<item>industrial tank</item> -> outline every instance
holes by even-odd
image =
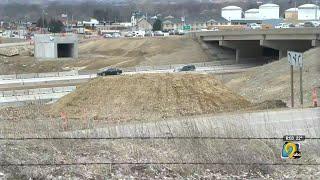
[[[250,9],[246,11],[245,12],[245,19],[260,19],[259,10],[260,9]]]
[[[305,4],[298,7],[298,20],[319,20],[320,16],[320,13],[319,6],[318,6],[314,4]]]
[[[229,21],[234,20],[242,19],[242,8],[241,8],[237,6],[228,6],[223,8],[222,8],[221,12],[221,16],[225,19]]]
[[[275,4],[264,4],[259,7],[259,13],[261,18],[264,19],[279,19],[280,9],[279,5]]]

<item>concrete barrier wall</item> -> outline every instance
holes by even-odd
[[[59,73],[59,77],[70,76],[78,76],[79,75],[78,71],[68,71],[66,72],[59,72],[58,75]]]
[[[39,78],[52,77],[59,77],[59,73],[57,72],[54,72],[50,73],[39,73],[38,76]]]
[[[78,76],[79,74],[79,72],[77,71],[67,71],[63,72],[58,72],[40,73],[36,73],[20,74],[4,75],[0,75],[0,80],[6,80],[23,79],[40,78],[53,77],[57,77],[74,76]]]
[[[74,92],[72,91],[76,90],[76,86],[67,86],[65,87],[61,87],[47,88],[29,89],[22,90],[4,91],[0,91],[0,97],[15,97],[31,95],[51,94],[58,93],[63,93]]]
[[[13,75],[2,75],[0,76],[0,80],[12,80],[16,79],[17,76],[15,74]]]
[[[38,74],[36,73],[32,73],[28,74],[19,74],[15,75],[17,76],[17,79],[24,79],[37,78],[38,76]]]

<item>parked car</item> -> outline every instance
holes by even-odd
[[[133,37],[133,34],[130,32],[129,32],[125,34],[125,37]]]
[[[304,27],[304,23],[299,23],[294,26],[297,28],[303,28]]]
[[[120,38],[122,36],[118,33],[113,33],[112,37],[113,35],[113,38]]]
[[[102,37],[107,38],[112,38],[114,37],[110,34],[104,34],[104,36]]]
[[[251,29],[257,30],[255,29],[261,29],[262,28],[260,24],[254,23],[252,23],[247,26]]]
[[[274,27],[277,29],[284,29],[293,28],[296,26],[291,23],[281,23],[276,26]]]
[[[97,76],[103,76],[114,75],[118,75],[122,74],[122,70],[115,68],[109,68],[109,69],[101,71],[97,73]]]
[[[309,21],[304,23],[304,27],[314,28],[315,27],[320,27],[320,22],[316,21]]]
[[[187,66],[183,66],[179,71],[195,71],[196,67],[193,65],[185,65]]]
[[[185,33],[185,31],[183,30],[177,30],[176,34],[179,35],[184,35]]]
[[[155,31],[154,34],[154,36],[164,36],[164,33],[161,31]]]

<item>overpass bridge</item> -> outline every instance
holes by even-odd
[[[312,48],[313,47],[320,46],[320,28],[292,28],[288,29],[281,29],[259,30],[235,30],[215,31],[211,31],[195,32],[190,35],[201,40],[207,43],[212,43],[222,47],[233,49],[235,52],[235,56],[236,62],[240,62],[242,58],[243,59],[257,59],[262,57],[271,56],[276,57],[280,59],[286,56],[288,50],[303,52]]]

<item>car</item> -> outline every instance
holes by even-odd
[[[183,30],[177,30],[176,34],[179,35],[184,35],[185,33],[185,31]]]
[[[110,34],[106,34],[102,37],[107,38],[112,38],[114,37]]]
[[[261,29],[261,25],[256,23],[252,23],[248,25],[249,28],[254,30]]]
[[[154,34],[154,36],[164,36],[164,33],[161,31],[155,31]]]
[[[120,33],[113,33],[112,37],[115,38],[120,38],[121,37]]]
[[[296,26],[291,23],[281,23],[276,26],[274,27],[277,29],[284,29],[293,28]]]
[[[125,34],[125,37],[133,37],[133,34],[130,32],[129,32]]]
[[[195,71],[196,67],[193,65],[185,65],[187,66],[183,66],[180,70],[181,71]]]
[[[103,76],[114,75],[118,75],[122,74],[122,70],[115,68],[110,68],[106,70],[103,70],[97,73],[97,76]]]
[[[320,22],[316,21],[309,21],[304,23],[304,27],[314,28],[315,27],[320,27]]]

